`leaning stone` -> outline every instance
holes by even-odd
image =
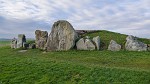
[[[98,50],[100,50],[100,37],[98,36],[93,38],[93,42],[95,43],[97,51]]]
[[[126,50],[133,51],[147,51],[147,44],[144,44],[144,43],[137,40],[138,39],[132,36],[129,36],[125,39],[127,40],[125,46]]]
[[[90,39],[86,39],[85,42],[85,44],[87,48],[87,50],[95,50],[96,48],[92,41]]]
[[[109,46],[108,45],[108,50],[113,51],[120,51],[121,49],[121,45],[117,44],[117,42],[113,40],[111,40]]]
[[[76,39],[78,38],[78,36],[72,25],[67,21],[63,20],[60,20],[54,23],[50,34],[48,38],[47,45],[46,43],[46,48],[44,48],[48,51],[58,51],[65,50],[69,50],[74,47]]]

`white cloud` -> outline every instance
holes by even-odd
[[[149,30],[150,16],[150,0],[119,0],[115,1],[97,0],[0,0],[1,5],[0,6],[0,16],[13,20],[25,21],[29,20],[36,21],[42,21],[46,24],[52,25],[54,21],[58,20],[59,19],[65,19],[71,22],[76,29],[102,29],[114,31],[127,34],[132,34],[138,36],[145,37],[149,37],[150,39],[150,35],[148,31]],[[143,35],[138,34],[141,32],[144,32]],[[29,28],[26,29],[30,30]],[[5,31],[0,31],[3,32]]]

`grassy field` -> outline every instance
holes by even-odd
[[[0,47],[7,46],[11,45],[10,44],[10,41],[0,41]]]
[[[101,45],[102,50],[100,51],[82,51],[72,50],[68,51],[52,52],[45,52],[38,49],[30,49],[26,51],[28,52],[19,52],[18,53],[19,49],[11,49],[10,47],[6,46],[0,47],[0,84],[150,84],[150,53],[149,51],[145,52],[131,52],[123,50],[116,52],[106,51],[107,48],[110,40],[112,39],[116,40],[119,44],[124,45],[126,36],[122,34],[105,31],[101,31],[97,32],[84,35],[85,36],[87,35],[91,37],[98,36],[98,34],[101,38]],[[147,39],[140,39],[142,38],[138,39],[150,45],[150,41]],[[8,44],[6,41],[6,43],[0,42],[0,44]]]
[[[150,82],[150,52],[135,52],[121,51],[117,52],[105,51],[77,51],[73,50],[64,52],[54,52],[42,53],[44,52],[37,49],[33,50],[28,50],[27,52],[23,53],[18,52],[18,50],[14,50],[9,48],[10,47],[4,47],[0,49],[0,84],[59,84],[77,84],[75,83],[84,84],[96,84],[111,83],[116,84],[120,83],[125,84],[149,84]]]

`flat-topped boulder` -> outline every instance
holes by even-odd
[[[49,36],[45,47],[47,51],[58,51],[65,50],[69,50],[74,47],[76,39],[78,38],[78,35],[71,24],[67,21],[63,20],[58,20],[60,21],[55,22],[52,27],[51,32]]]
[[[133,36],[129,35],[131,36],[129,36],[125,39],[127,40],[125,46],[126,50],[133,51],[147,51],[147,44],[144,43],[139,41],[138,39],[137,41],[137,38]]]

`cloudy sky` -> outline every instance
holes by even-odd
[[[94,30],[107,30],[121,33],[126,34],[134,35],[139,37],[150,38],[150,0],[0,0],[0,38],[10,38],[17,37],[17,34],[26,34],[27,38],[34,38],[34,32],[36,29],[45,30],[49,32],[50,32],[52,24],[56,21],[59,20],[67,20],[73,25],[75,29],[79,29],[83,30],[84,29],[89,30],[87,29]]]

